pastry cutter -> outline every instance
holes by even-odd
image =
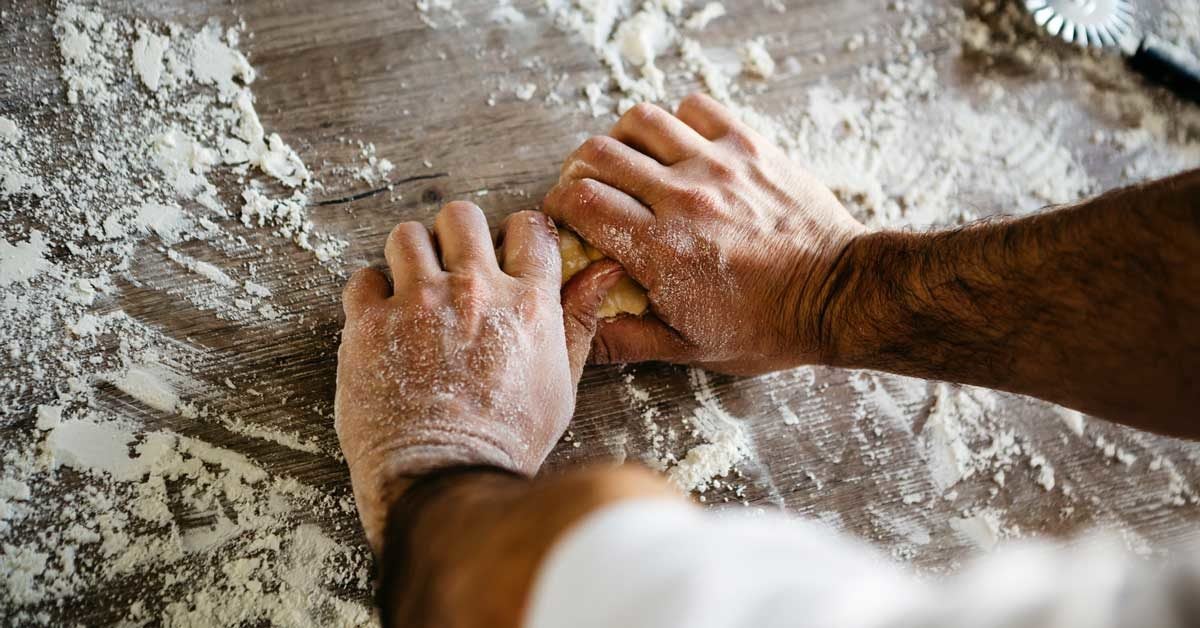
[[[1151,80],[1170,88],[1177,94],[1194,102],[1200,103],[1200,60],[1187,52],[1149,33],[1140,33],[1131,0],[1025,0],[1025,6],[1037,24],[1053,36],[1085,48],[1089,47],[1119,49],[1126,57],[1130,66]]]

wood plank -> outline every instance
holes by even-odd
[[[227,25],[242,19],[253,36],[242,45],[261,76],[253,86],[263,123],[292,143],[325,186],[311,212],[319,228],[349,240],[344,264],[332,271],[314,263],[310,255],[258,230],[228,227],[249,242],[242,253],[227,256],[198,244],[182,250],[226,269],[256,263],[259,276],[302,321],[241,326],[194,307],[170,289],[181,273],[160,250],[146,250],[132,271],[139,285],[123,285],[117,306],[207,357],[191,374],[218,392],[225,378],[265,393],[262,397],[213,393],[195,400],[213,411],[314,440],[320,453],[303,452],[234,433],[210,422],[149,413],[111,389],[107,401],[154,427],[166,427],[244,454],[273,474],[289,476],[340,497],[348,494],[348,481],[331,425],[342,284],[347,273],[358,265],[382,265],[382,242],[394,224],[406,220],[430,221],[443,201],[465,197],[482,205],[493,227],[513,211],[534,208],[555,180],[560,162],[586,136],[605,132],[613,117],[594,118],[577,106],[579,86],[607,75],[593,54],[553,24],[537,1],[513,2],[530,20],[517,28],[489,23],[490,3],[460,0],[454,5],[466,25],[428,29],[411,3],[353,0],[345,2],[173,1],[154,6],[121,2],[107,10],[199,26],[212,17]],[[1085,436],[1073,434],[1049,405],[1010,395],[986,413],[989,420],[1053,463],[1057,488],[1045,491],[1026,455],[1019,456],[1002,487],[990,472],[965,479],[948,498],[930,477],[930,450],[920,430],[933,412],[938,385],[867,373],[809,367],[757,378],[707,377],[716,401],[745,427],[757,454],[727,485],[704,494],[705,501],[777,508],[824,519],[925,570],[946,572],[979,550],[948,522],[986,506],[1002,513],[1006,530],[1024,535],[1068,537],[1093,527],[1112,527],[1156,549],[1196,541],[1200,507],[1163,504],[1168,476],[1147,466],[1158,456],[1173,460],[1192,484],[1200,447],[1088,420]],[[779,15],[757,0],[730,0],[731,18],[719,20],[703,35],[706,46],[733,48],[752,36],[766,35],[777,59],[828,57],[745,97],[766,113],[782,116],[802,105],[807,91],[818,84],[849,85],[864,65],[889,61],[886,46],[845,47],[846,40],[867,30],[895,37],[906,17],[883,2],[797,1]],[[639,461],[655,455],[644,415],[652,409],[660,426],[678,433],[667,449],[680,458],[694,441],[688,422],[700,405],[695,375],[682,367],[648,365],[590,368],[584,375],[570,438],[551,455],[550,468],[615,460]],[[0,113],[27,114],[63,99],[44,3],[16,3],[0,26]],[[958,54],[958,42],[935,26],[914,45],[932,53],[965,99],[979,96],[973,77],[998,71]],[[370,142],[397,165],[390,190],[346,176],[346,168],[359,162],[358,147],[345,139]],[[315,516],[337,540],[358,543],[354,515],[329,511]],[[1102,184],[1118,179],[1121,164],[1107,164],[1098,150],[1081,156]],[[1122,444],[1138,455],[1130,468],[1114,460],[1095,444],[1097,436]],[[98,622],[121,617],[99,593],[80,614]],[[524,103],[511,94],[512,84],[537,82],[538,98]],[[38,58],[37,71],[19,76],[6,70],[17,58]],[[1065,92],[1066,107],[1089,107],[1086,91]],[[552,85],[568,104],[550,107],[538,101]],[[687,81],[671,83],[673,99],[700,86]],[[119,587],[126,600],[137,599],[135,581]],[[634,398],[630,386],[648,392],[648,400]],[[957,2],[938,5],[958,12]]]

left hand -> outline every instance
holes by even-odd
[[[338,357],[335,427],[350,470],[358,511],[369,542],[379,552],[388,508],[415,476],[440,468],[462,465],[491,465],[528,476],[534,475],[565,429],[573,413],[575,390],[596,327],[595,312],[606,290],[623,275],[616,263],[595,264],[564,286],[560,300],[561,264],[553,222],[543,214],[526,210],[509,217],[501,233],[501,249],[495,250],[484,214],[473,203],[457,202],[446,205],[436,217],[433,234],[416,222],[402,223],[391,232],[384,250],[394,285],[379,270],[363,269],[354,274],[343,292],[346,321]]]

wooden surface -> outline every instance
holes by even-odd
[[[519,101],[502,86],[529,81],[543,88],[565,71],[572,86],[607,76],[594,55],[527,0],[514,3],[530,20],[517,28],[488,23],[489,3],[460,0],[455,4],[468,26],[429,29],[410,2],[393,0],[204,2],[176,1],[149,6],[132,1],[111,9],[133,16],[160,17],[197,27],[213,17],[228,25],[242,19],[253,36],[240,46],[260,73],[254,87],[262,122],[294,146],[325,186],[311,212],[319,228],[350,240],[344,271],[360,264],[382,264],[383,238],[399,220],[430,221],[441,202],[461,197],[478,201],[494,226],[513,211],[535,207],[555,179],[561,159],[587,135],[604,132],[612,121],[566,106]],[[964,481],[953,499],[936,498],[924,451],[916,435],[933,407],[932,382],[915,395],[892,379],[819,367],[757,378],[709,377],[721,405],[746,425],[758,454],[729,489],[708,492],[707,502],[741,501],[822,517],[902,558],[934,571],[949,568],[978,550],[947,523],[970,507],[996,506],[1007,528],[1028,535],[1067,535],[1094,527],[1115,527],[1155,548],[1195,540],[1200,513],[1195,505],[1169,506],[1161,499],[1167,479],[1146,467],[1157,454],[1169,456],[1191,483],[1200,448],[1131,432],[1089,420],[1085,437],[1074,435],[1046,404],[1008,395],[990,415],[1053,462],[1059,487],[1050,493],[1037,485],[1024,457],[1002,488],[984,474]],[[139,285],[123,285],[119,308],[209,355],[195,376],[220,391],[224,377],[263,392],[264,397],[221,395],[196,400],[238,418],[316,439],[325,453],[337,451],[331,421],[342,277],[316,266],[310,255],[261,232],[245,230],[246,238],[270,251],[242,259],[204,257],[220,267],[252,262],[289,311],[304,312],[301,322],[245,326],[225,322],[165,291],[177,274],[158,253],[142,256],[133,271]],[[769,35],[776,58],[825,53],[827,64],[775,82],[753,102],[767,112],[782,113],[821,80],[844,86],[861,65],[885,60],[881,47],[846,51],[841,42],[866,28],[895,33],[903,16],[880,2],[790,2],[784,15],[769,11],[757,0],[727,1],[733,19],[718,20],[704,36],[706,45],[735,47],[750,36]],[[553,467],[610,459],[639,460],[648,447],[641,415],[651,406],[682,435],[671,451],[681,456],[691,441],[684,421],[699,403],[686,369],[661,365],[591,368],[584,375],[572,432],[579,446],[566,441],[552,455]],[[148,415],[143,419],[240,451],[267,469],[343,495],[349,486],[344,466],[331,455],[309,454],[234,434],[207,422]],[[344,138],[368,141],[396,165],[391,191],[353,180],[337,169],[361,162]],[[52,64],[46,72],[0,86],[6,107],[19,112],[43,98],[63,98]],[[956,54],[957,44],[933,29],[915,44],[936,54],[947,75],[972,76],[979,68]],[[1139,454],[1132,468],[1122,466],[1094,445],[1100,435]],[[28,38],[32,54],[54,62],[52,38],[45,24]],[[351,518],[327,519],[329,533],[345,540],[358,534]],[[16,20],[45,20],[46,7],[37,3],[15,10]],[[872,386],[893,390],[899,410],[876,406],[884,396],[862,392]],[[625,378],[652,395],[646,404],[630,398]],[[785,425],[780,405],[799,416],[799,425]],[[2,46],[0,68],[8,55],[28,52]],[[915,543],[913,530],[926,530],[929,542]],[[924,494],[922,503],[905,503],[903,495]],[[674,98],[697,86],[676,85]],[[1086,107],[1082,97],[1066,106]]]

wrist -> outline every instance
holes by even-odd
[[[440,625],[446,619],[464,579],[471,583],[475,578],[469,560],[478,550],[479,533],[468,526],[473,523],[486,523],[498,515],[497,505],[511,498],[513,491],[528,483],[523,479],[499,469],[479,466],[445,468],[408,481],[407,490],[388,506],[385,533],[377,558],[378,585],[377,600],[382,626],[411,626]]]
[[[426,437],[407,439],[402,443],[391,443],[386,447],[355,457],[351,464],[351,480],[358,512],[368,543],[376,555],[380,555],[383,537],[391,506],[401,499],[415,479],[449,469],[471,467],[489,467],[513,473],[523,472],[504,451],[488,442],[454,433],[442,438]]]
[[[853,283],[857,281],[860,269],[854,259],[861,256],[859,252],[873,234],[868,232],[857,232],[844,237],[837,246],[830,247],[825,264],[813,264],[811,259],[803,259],[797,264],[798,270],[793,276],[790,283],[798,288],[791,302],[791,319],[788,324],[798,334],[799,339],[793,353],[805,362],[832,365],[836,359],[839,336],[842,332],[841,325],[834,319]]]
[[[895,318],[901,303],[919,291],[908,287],[908,277],[925,271],[912,268],[920,256],[916,254],[924,235],[910,233],[880,231],[862,234],[851,241],[830,269],[819,299],[819,309],[815,317],[821,364],[847,368],[875,368],[872,357],[886,340],[887,321]]]
[[[505,627],[519,624],[539,566],[553,545],[571,526],[595,510],[623,499],[678,496],[657,476],[635,467],[612,467],[575,471],[559,476],[532,481],[497,469],[469,468],[443,471],[417,480],[392,508],[379,565],[380,578],[379,599],[385,626],[437,625]]]

